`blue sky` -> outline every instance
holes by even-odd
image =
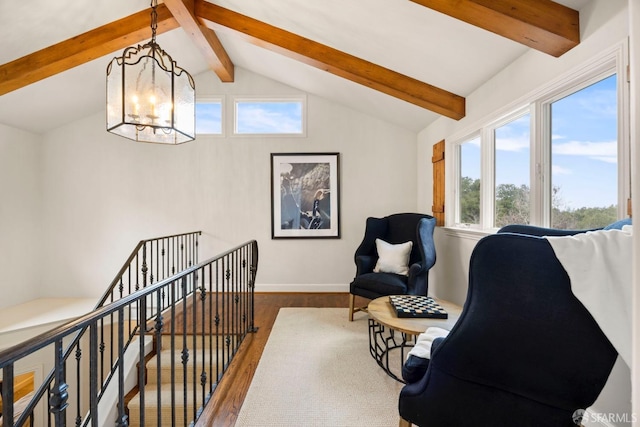
[[[213,101],[209,102],[203,101],[199,101],[196,105],[196,134],[222,134],[222,112],[221,107],[222,105],[220,101]]]
[[[240,101],[236,103],[237,125],[236,132],[240,134],[303,134],[302,107],[302,101]],[[199,101],[196,105],[196,134],[222,134],[222,113],[220,101]]]
[[[558,101],[552,106],[552,151],[553,161],[552,178],[554,186],[560,186],[562,199],[571,207],[602,207],[617,204],[617,112],[616,77],[612,76],[585,89],[578,93]]]
[[[564,208],[603,207],[617,204],[617,117],[616,76],[611,76],[580,91],[555,102],[552,106],[552,186],[560,188],[560,197]],[[509,183],[530,186],[529,161],[529,114],[496,130],[496,184]],[[479,140],[464,150],[463,157],[463,175],[479,178],[479,165],[480,153]]]
[[[260,134],[267,134],[271,133],[284,134],[300,134],[303,132],[302,125],[302,103],[298,101],[256,102],[243,102],[236,103],[237,121],[237,133]]]

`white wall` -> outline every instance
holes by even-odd
[[[497,113],[560,76],[584,64],[601,52],[627,39],[628,29],[627,0],[596,0],[581,11],[581,44],[558,59],[535,51],[528,52],[473,93],[467,96],[467,116],[458,123],[443,117],[418,134],[418,210],[430,211],[431,207],[432,167],[430,162],[432,145],[453,135],[477,129],[478,125],[495,118]],[[459,234],[439,228],[436,234],[436,245],[438,249],[438,260],[431,274],[431,291],[434,295],[463,304],[467,291],[469,257],[479,237],[469,233]],[[596,412],[613,413],[626,413],[630,416],[630,395],[631,391],[629,366],[619,362],[614,368],[610,381],[593,408]]]
[[[0,125],[0,270],[3,278],[0,282],[0,309],[15,304],[27,301],[35,297],[40,276],[41,256],[45,254],[40,250],[42,241],[40,222],[41,191],[40,156],[40,140],[37,135]]]
[[[366,216],[416,210],[416,134],[309,94],[307,107],[308,126],[306,138],[284,137],[230,137],[232,95],[269,96],[300,94],[296,90],[238,68],[234,84],[221,84],[210,72],[196,76],[197,96],[227,96],[227,136],[202,138],[176,147],[137,143],[106,133],[104,112],[83,119],[43,135],[43,223],[46,258],[42,295],[81,296],[101,295],[137,241],[144,238],[202,229],[201,260],[251,239],[257,239],[259,246],[258,290],[347,290],[354,273],[353,254],[362,238]],[[270,156],[272,152],[341,152],[340,203],[341,239],[271,240]]]

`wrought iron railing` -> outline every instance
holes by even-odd
[[[3,376],[2,389],[4,426],[23,425],[87,426],[118,425],[161,425],[163,419],[170,425],[188,425],[194,422],[208,401],[247,333],[254,331],[254,285],[258,259],[257,242],[251,241],[200,264],[189,266],[187,261],[182,272],[159,281],[154,279],[165,274],[161,268],[151,279],[151,269],[147,269],[140,284],[133,277],[144,270],[144,251],[142,257],[132,256],[128,261],[129,266],[135,264],[137,268],[122,267],[121,274],[131,270],[132,279],[116,280],[95,311],[0,353],[0,366]],[[28,358],[48,352],[52,358],[50,375],[43,380],[21,414],[16,414],[12,403],[14,373],[30,363]],[[160,359],[156,372],[146,372],[145,361],[154,354],[157,359],[165,357],[171,373],[169,380],[163,379]],[[131,399],[143,409],[130,420],[126,397],[134,394],[137,388],[138,394]],[[153,414],[143,410],[151,403],[147,396],[153,396],[156,409]],[[156,246],[153,253],[162,258],[162,249]],[[162,396],[170,396],[170,402],[161,401]],[[193,246],[197,250],[197,238]]]
[[[134,249],[96,306],[97,308],[121,298],[149,285],[170,277],[198,262],[199,237],[202,231],[191,232],[161,237],[140,241]]]

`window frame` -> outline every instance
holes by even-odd
[[[455,222],[458,227],[468,229],[482,229],[483,213],[482,205],[483,195],[483,178],[482,174],[483,164],[483,158],[482,139],[481,132],[477,131],[470,134],[463,138],[455,144],[455,158],[456,160],[454,172],[454,183],[453,190],[455,195],[454,198],[454,206]],[[460,198],[460,190],[462,166],[462,146],[467,143],[469,143],[476,139],[480,139],[480,168],[481,172],[480,181],[480,206],[479,213],[480,219],[479,224],[463,223],[460,220],[461,209]],[[445,175],[447,168],[445,164]],[[445,156],[446,161],[447,156]]]
[[[486,168],[491,167],[491,171],[485,179],[486,183],[485,194],[488,196],[481,200],[485,204],[481,206],[481,211],[484,205],[487,221],[483,223],[483,229],[498,230],[495,226],[496,196],[496,175],[495,171],[496,163],[496,157],[495,153],[496,142],[495,138],[496,130],[527,115],[530,117],[529,162],[530,178],[529,176],[530,190],[532,179],[531,172],[534,168],[533,143],[533,139],[531,136],[532,119],[531,108],[527,105],[516,109],[510,113],[505,115],[498,120],[493,122],[484,129],[485,135],[484,157]]]
[[[626,198],[630,197],[630,154],[629,133],[625,118],[629,116],[628,103],[623,99],[628,96],[629,91],[625,89],[626,77],[626,67],[620,67],[617,61],[607,61],[573,82],[574,84],[559,88],[536,102],[536,108],[544,118],[539,128],[542,133],[540,137],[541,143],[538,152],[538,163],[536,167],[539,171],[536,177],[537,182],[536,203],[537,210],[536,215],[544,226],[549,227],[551,223],[552,182],[551,175],[552,162],[551,119],[551,106],[555,102],[580,91],[593,84],[617,74],[617,128],[618,132],[617,159],[618,163],[617,184],[617,202],[618,219],[624,217],[626,209]],[[625,179],[627,175],[629,179]]]
[[[493,115],[477,122],[447,139],[446,150],[454,155],[446,156],[445,175],[446,188],[445,195],[445,205],[454,209],[445,209],[445,228],[451,233],[476,238],[496,232],[498,228],[494,227],[495,206],[495,129],[526,114],[530,114],[530,224],[549,228],[551,217],[551,186],[544,184],[551,179],[551,161],[550,106],[556,100],[579,91],[592,84],[617,73],[618,143],[618,218],[625,217],[627,201],[631,196],[630,134],[628,64],[628,43],[623,41],[590,62],[564,75],[541,88],[510,104]],[[460,213],[459,199],[460,157],[460,146],[480,134],[481,153],[480,224],[471,225],[458,223]]]
[[[247,137],[251,138],[258,137],[286,137],[299,138],[307,136],[307,96],[303,94],[298,95],[268,96],[237,96],[233,97],[233,101],[230,106],[232,109],[232,136],[237,137]],[[265,103],[292,102],[300,102],[302,110],[301,115],[302,129],[300,133],[238,133],[238,104],[243,102],[261,102]]]

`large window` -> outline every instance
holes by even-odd
[[[612,222],[617,219],[618,202],[617,197],[618,192],[617,93],[617,79],[615,74],[552,102],[549,106],[551,119],[551,175],[552,195],[551,226],[556,228],[573,229],[598,227]]]
[[[448,187],[454,191],[447,193],[448,206],[455,205],[455,213],[447,209],[446,225],[489,230],[516,223],[567,229],[577,229],[601,227],[624,216],[624,203],[630,192],[628,130],[626,126],[628,83],[618,78],[624,62],[621,49],[607,58],[600,60],[600,64],[593,64],[583,74],[575,73],[561,82],[555,82],[547,91],[542,90],[527,104],[522,103],[510,113],[502,111],[499,118],[478,129],[469,129],[467,135],[448,141],[448,149],[456,156],[446,164]]]

